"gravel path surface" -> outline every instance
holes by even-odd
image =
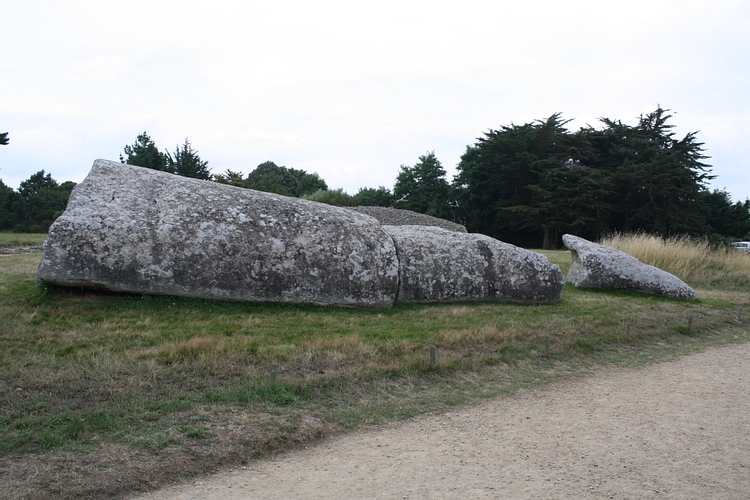
[[[12,255],[26,253],[31,253],[35,252],[42,251],[42,245],[35,245],[33,246],[0,246],[0,255]]]
[[[589,377],[565,381],[552,386],[438,415],[423,416],[401,423],[327,440],[303,450],[253,463],[245,469],[237,469],[137,497],[142,499],[359,498],[609,498],[750,499],[750,343],[714,349],[691,356],[638,369],[610,369]]]

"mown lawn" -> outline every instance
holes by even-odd
[[[624,292],[583,291],[567,285],[560,303],[544,306],[501,303],[399,305],[389,310],[364,310],[324,307],[228,303],[167,297],[131,296],[42,288],[33,281],[41,253],[0,256],[0,474],[11,497],[34,496],[90,497],[117,496],[240,463],[331,434],[447,408],[586,373],[607,365],[632,366],[691,352],[712,345],[749,340],[747,313],[738,316],[739,307],[750,305],[750,290],[727,288],[698,289],[699,301],[686,302]],[[545,252],[567,272],[569,252]],[[269,374],[276,366],[276,385],[269,388]],[[437,347],[436,364],[430,362],[430,347]]]

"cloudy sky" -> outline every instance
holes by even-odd
[[[352,195],[361,187],[393,186],[400,165],[413,165],[421,154],[434,150],[451,177],[464,149],[486,130],[513,123],[521,124],[562,112],[572,130],[587,124],[597,126],[599,116],[636,124],[637,117],[661,106],[672,110],[678,136],[697,130],[717,177],[711,186],[728,190],[735,201],[750,198],[750,3],[746,0],[512,1],[325,1],[70,0],[66,1],[0,0],[0,132],[10,132],[10,145],[0,147],[0,178],[12,188],[41,168],[60,181],[82,181],[95,158],[114,159],[145,130],[162,150],[173,150],[187,138],[216,174],[229,169],[247,173],[266,160],[320,174],[332,188],[342,187]]]

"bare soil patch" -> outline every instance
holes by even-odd
[[[718,348],[672,361],[635,369],[610,369],[582,379],[571,379],[543,388],[441,414],[416,417],[408,421],[324,441],[304,449],[135,498],[144,499],[335,498],[607,498],[620,499],[663,498],[747,498],[750,487],[750,357],[750,343]]]

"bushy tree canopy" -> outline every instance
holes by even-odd
[[[703,163],[702,144],[696,141],[696,133],[690,133],[681,139],[674,138],[667,110],[659,109],[641,118],[635,127],[604,118],[602,130],[586,127],[574,133],[568,131],[558,112],[547,119],[523,125],[510,125],[485,133],[462,157],[454,183],[461,214],[469,229],[522,245],[552,247],[557,246],[562,231],[594,238],[607,231],[628,231],[641,230],[665,235],[675,233],[704,234],[713,230],[707,223],[700,197],[710,176],[709,166]]]
[[[249,173],[244,187],[248,187],[252,189],[279,194],[287,196],[300,197],[329,189],[326,183],[316,172],[311,174],[303,170],[279,166],[273,162],[266,161]]]
[[[9,143],[9,135],[6,131],[6,133],[0,133],[0,145],[8,145]]]
[[[20,199],[20,195],[7,185],[0,179],[0,231],[8,231],[13,229],[16,224],[16,212]]]
[[[383,186],[376,188],[361,188],[354,196],[356,205],[363,206],[372,206],[391,207],[394,202],[394,197],[390,189]]]
[[[395,184],[393,194],[395,200],[394,204],[395,208],[405,209],[437,217],[448,219],[452,219],[451,202],[451,191],[450,186],[446,179],[446,173],[433,151],[419,157],[419,162],[412,167],[402,165]]]
[[[732,202],[730,195],[726,191],[720,190],[709,191],[705,190],[700,192],[698,197],[706,224],[710,229],[709,235],[713,235],[713,239],[719,239],[716,237],[726,237],[743,240],[750,239],[750,199],[743,202]]]
[[[297,189],[298,180],[289,170],[284,167],[280,167],[270,160],[262,163],[254,170],[247,175],[247,186],[251,189],[279,194],[286,196],[293,196]]]
[[[167,155],[160,152],[147,132],[144,132],[136,137],[136,142],[131,146],[127,145],[123,148],[127,157],[120,156],[120,161],[131,165],[144,167],[156,170],[165,171],[167,164]]]
[[[43,170],[31,175],[29,179],[21,182],[18,193],[0,181],[0,230],[22,232],[47,232],[49,227],[64,210],[75,183],[68,181],[60,184]]]
[[[640,117],[637,126],[630,126],[605,118],[601,120],[605,127],[601,130],[590,129],[585,132],[591,141],[598,156],[597,160],[609,174],[614,186],[614,196],[609,198],[615,208],[613,224],[618,230],[626,231],[643,230],[664,235],[675,233],[700,234],[711,230],[705,224],[698,198],[700,192],[705,189],[705,182],[714,177],[709,175],[710,167],[702,162],[706,157],[703,153],[702,143],[697,142],[695,132],[688,133],[683,139],[676,139],[671,129],[675,126],[667,123],[671,116],[668,111],[659,107],[656,111]]]
[[[34,196],[45,189],[53,189],[58,187],[58,183],[52,178],[50,173],[45,175],[45,171],[43,170],[31,175],[29,179],[21,182],[19,188],[19,193],[25,198],[29,198]]]
[[[294,196],[299,197],[319,191],[327,191],[328,187],[325,181],[316,173],[311,174],[303,170],[291,168],[287,169],[297,180],[297,184],[295,189],[293,192]]]

